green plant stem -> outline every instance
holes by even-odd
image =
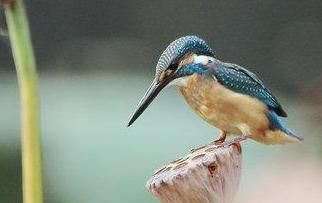
[[[12,3],[4,5],[12,51],[16,67],[20,91],[21,109],[21,117],[22,121],[21,132],[22,157],[23,191],[23,197],[24,203],[43,203],[42,180],[41,155],[41,146],[39,124],[39,114],[37,77],[36,66],[27,17],[23,0],[17,0]]]

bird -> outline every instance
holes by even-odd
[[[231,135],[240,140],[251,139],[263,144],[270,145],[276,144],[295,143],[303,140],[303,138],[289,128],[283,118],[288,116],[277,99],[259,78],[252,72],[236,64],[225,62],[217,59],[214,52],[203,39],[197,36],[192,35],[181,37],[171,42],[161,55],[157,63],[154,80],[140,101],[134,113],[127,124],[128,128],[137,119],[165,87],[173,86],[177,86],[189,106],[204,120],[211,125],[219,129],[220,133],[215,143],[225,143],[227,135]]]

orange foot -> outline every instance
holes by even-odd
[[[222,147],[231,146],[229,145],[240,143],[240,142],[245,140],[249,137],[248,136],[242,135],[237,137],[236,137],[232,139],[219,144],[218,145],[215,143],[218,147]]]
[[[219,145],[224,143],[225,142],[227,133],[226,132],[221,130],[219,136],[220,137],[216,140],[214,142],[215,145]]]

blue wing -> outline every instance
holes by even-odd
[[[253,73],[235,64],[227,63],[223,63],[219,61],[209,64],[209,69],[210,67],[211,72],[221,84],[233,91],[244,94],[254,97],[258,99],[267,105],[269,109],[273,111],[278,115],[282,117],[286,117],[287,115],[277,100],[272,94],[265,86],[261,80]]]

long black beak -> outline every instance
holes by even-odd
[[[159,81],[156,79],[155,79],[150,86],[140,101],[138,105],[136,110],[130,120],[127,126],[129,127],[144,111],[150,104],[159,93],[169,82],[170,81]]]

